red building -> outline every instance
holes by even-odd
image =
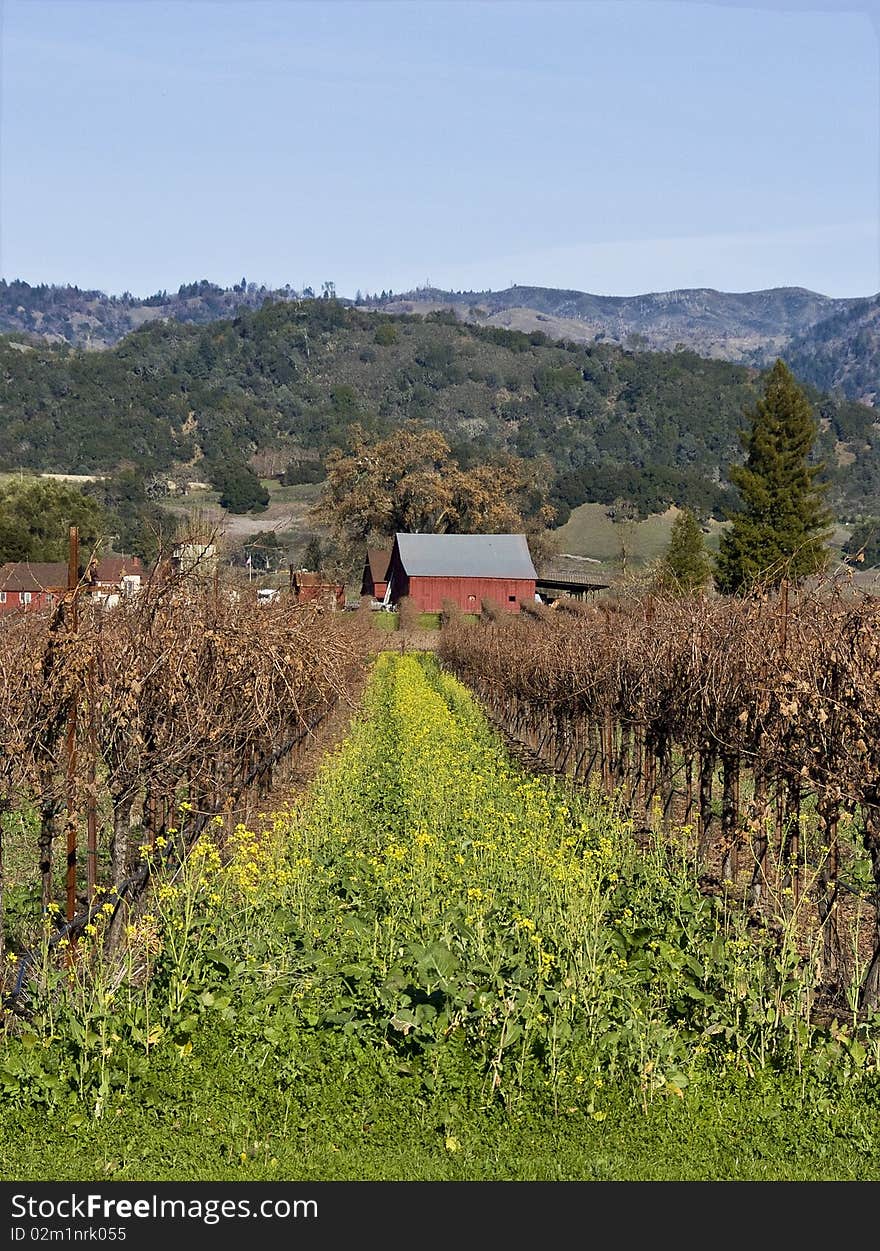
[[[321,573],[290,569],[291,591],[297,603],[313,603],[332,610],[345,608],[345,591],[344,584],[328,581]]]
[[[24,562],[6,562],[0,569],[0,615],[18,611],[32,611],[54,604],[67,588],[68,570],[67,562]]]
[[[146,576],[146,572],[140,559],[136,556],[106,556],[97,561],[93,571],[93,579],[90,583],[93,590],[107,594],[117,593],[130,595],[140,588]]]
[[[385,596],[388,584],[388,568],[391,554],[390,550],[371,548],[367,548],[361,588],[361,595],[370,597],[382,601]]]
[[[521,534],[481,535],[420,534],[398,533],[395,537],[388,569],[391,602],[396,605],[406,596],[418,611],[440,612],[446,602],[451,602],[464,612],[479,614],[483,599],[511,612],[518,612],[523,601],[534,603],[536,574],[525,536]]]
[[[67,591],[68,577],[68,562],[22,562],[7,562],[0,567],[0,615],[18,611],[31,611],[53,605]],[[104,557],[93,564],[83,573],[85,590],[108,601],[113,597],[133,594],[140,586],[145,571],[138,557]]]

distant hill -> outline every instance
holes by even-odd
[[[844,312],[860,301],[832,298],[801,288],[779,288],[747,293],[727,293],[709,289],[686,289],[624,297],[594,295],[572,290],[515,286],[499,292],[452,292],[426,288],[380,302],[388,312],[421,312],[437,308],[453,308],[464,320],[525,330],[542,329],[554,337],[567,337],[583,342],[597,340],[656,350],[673,350],[680,344],[706,357],[766,364],[795,336],[804,333],[829,316]]]
[[[464,464],[508,451],[535,461],[536,481],[558,505],[560,520],[583,502],[605,503],[643,515],[683,503],[720,517],[732,500],[725,482],[728,465],[743,456],[738,434],[761,389],[761,373],[753,367],[703,358],[688,350],[661,353],[548,339],[545,334],[463,323],[451,311],[391,316],[321,299],[264,302],[259,309],[240,308],[234,317],[199,325],[150,321],[104,352],[90,352],[13,336],[0,340],[0,467],[83,474],[129,468],[162,480],[172,473],[207,481],[220,463],[285,466],[298,461],[311,474],[315,458],[344,443],[353,422],[382,437],[410,419],[443,429]],[[820,454],[827,463],[831,499],[841,518],[880,510],[880,440],[872,408],[810,390],[821,422]]]
[[[622,297],[540,287],[514,286],[500,292],[455,292],[426,287],[402,295],[389,293],[338,302],[371,311],[423,314],[450,309],[460,321],[529,332],[540,330],[550,338],[578,343],[604,342],[632,348],[665,351],[687,348],[704,357],[765,367],[781,354],[800,376],[819,386],[871,404],[880,392],[880,336],[876,314],[880,296],[864,299],[833,298],[795,286],[731,294],[710,289],[686,289]],[[90,349],[107,348],[150,320],[171,320],[187,324],[204,324],[234,316],[240,308],[258,309],[265,300],[316,298],[312,290],[271,289],[244,281],[228,289],[203,280],[181,286],[175,294],[162,291],[143,300],[65,286],[31,286],[24,281],[0,282],[0,333],[16,333]]]
[[[163,290],[142,300],[127,293],[109,296],[99,290],[83,290],[75,286],[41,285],[32,286],[21,280],[10,282],[0,279],[0,333],[34,336],[49,342],[65,342],[78,347],[97,349],[109,347],[148,321],[169,319],[186,324],[204,324],[234,315],[238,308],[258,308],[267,297],[289,299],[294,294],[288,286],[276,291],[244,281],[233,288],[223,288],[204,280],[183,285],[173,294]]]
[[[826,391],[835,391],[874,406],[880,405],[880,295],[869,299],[856,301],[849,307],[819,322],[792,340],[785,350],[787,363],[803,379]]]

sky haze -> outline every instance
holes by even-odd
[[[431,285],[454,289],[500,289],[514,282],[617,295],[700,286],[732,291],[799,285],[833,296],[866,296],[880,291],[878,43],[868,9],[823,10],[810,3],[668,3],[657,0],[226,0],[2,0],[0,123],[0,275],[144,296],[202,278],[229,286],[244,277],[271,287],[334,284],[339,295]]]

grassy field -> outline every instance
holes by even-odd
[[[595,793],[575,792],[559,780],[528,775],[511,761],[464,689],[426,656],[381,654],[349,737],[326,760],[309,793],[249,831],[239,826],[223,855],[209,838],[177,873],[157,877],[145,911],[131,918],[125,957],[106,966],[97,945],[73,969],[44,967],[35,1014],[25,1027],[10,1020],[0,1059],[0,1180],[880,1180],[880,1045],[846,1025],[826,1032],[805,1027],[793,971],[696,890],[690,865],[665,853],[639,853],[624,818]]]
[[[295,544],[300,538],[312,533],[314,528],[307,522],[308,510],[316,500],[320,491],[320,484],[301,484],[288,487],[267,478],[262,482],[270,494],[270,503],[263,512],[230,514],[220,507],[218,491],[208,489],[194,490],[183,496],[171,497],[162,501],[163,507],[182,520],[198,518],[217,527],[221,534],[238,542],[259,531],[275,530],[281,539]]]
[[[554,533],[560,551],[594,558],[600,562],[596,569],[619,570],[625,553],[628,567],[641,568],[660,558],[668,545],[673,524],[679,510],[672,506],[664,514],[654,514],[640,521],[622,521],[609,519],[605,504],[584,504],[574,509],[568,522]],[[704,529],[704,539],[709,553],[717,552],[719,538],[724,528],[724,524],[710,518]],[[834,525],[830,539],[833,559],[839,560],[841,548],[851,533],[851,527]]]
[[[672,507],[662,514],[654,514],[641,521],[614,521],[608,516],[606,506],[599,504],[584,504],[574,509],[567,523],[554,532],[560,551],[597,559],[603,568],[619,568],[625,551],[628,564],[639,568],[659,558],[668,545],[673,523],[678,511]],[[705,537],[707,546],[711,552],[716,549],[721,525],[710,520]]]

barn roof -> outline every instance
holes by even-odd
[[[0,591],[38,592],[66,587],[68,575],[67,562],[7,562],[0,569]]]
[[[371,576],[374,582],[386,581],[391,553],[389,549],[367,548],[366,563],[369,568]]]
[[[606,589],[610,584],[610,577],[606,572],[597,572],[593,563],[577,557],[567,557],[563,555],[552,558],[541,563],[537,578],[538,583],[586,590],[593,589]]]
[[[395,540],[401,563],[408,576],[471,577],[518,579],[534,580],[536,574],[525,536],[521,534],[476,535],[472,534],[420,534],[398,533]]]
[[[144,570],[141,560],[136,556],[113,556],[101,558],[97,563],[95,576],[98,582],[118,585],[124,576],[144,576]]]

